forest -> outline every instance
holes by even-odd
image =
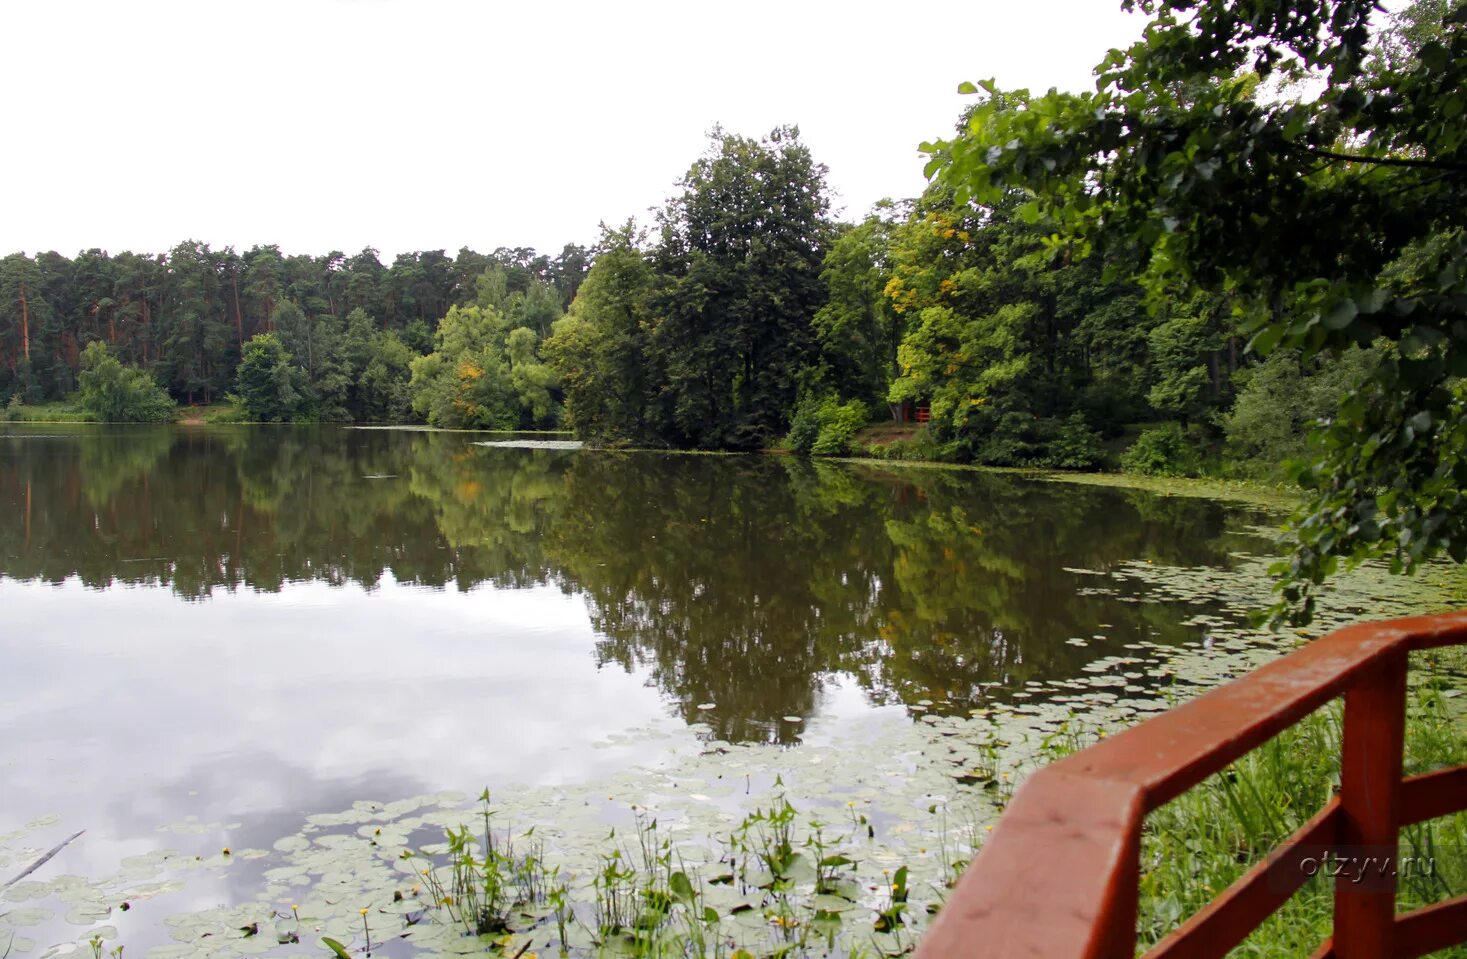
[[[1057,134],[1031,122],[1045,111],[1098,98],[963,85],[979,98],[959,117],[952,139],[928,144],[930,186],[920,197],[883,201],[856,223],[833,216],[826,170],[791,126],[755,139],[719,129],[649,223],[606,226],[592,249],[569,243],[553,258],[527,248],[403,253],[385,267],[374,250],[313,256],[258,246],[242,254],[190,240],[163,254],[13,254],[0,261],[0,392],[9,418],[40,418],[59,401],[89,418],[165,419],[172,405],[231,404],[208,418],[247,421],[423,423],[446,428],[566,429],[601,445],[866,455],[991,465],[1282,478],[1282,463],[1304,454],[1306,433],[1400,354],[1392,331],[1362,325],[1326,342],[1289,315],[1279,286],[1260,296],[1264,262],[1183,277],[1179,239],[1212,229],[1240,250],[1255,250],[1277,210],[1254,210],[1251,228],[1216,217],[1184,230],[1162,197],[1135,217],[1125,238],[1094,229],[1106,189],[1064,192],[1054,157],[1040,155]],[[1447,3],[1421,0],[1370,41],[1351,35],[1359,63],[1331,79],[1330,97],[1371,97],[1424,69],[1423,46],[1438,66],[1459,26]],[[1296,138],[1344,137],[1338,105],[1313,118],[1287,99],[1301,73],[1268,94],[1269,68],[1239,64],[1232,78],[1167,105],[1178,116],[1230,106],[1253,119],[1263,110]],[[1310,146],[1303,169],[1246,174],[1267,193],[1295,175],[1350,203],[1352,157]],[[1222,183],[1222,160],[1184,161],[1185,150],[1166,157],[1170,180]],[[1387,188],[1437,202],[1459,182],[1451,172]],[[1401,252],[1428,239],[1383,237],[1397,281],[1413,278]],[[1105,157],[1118,143],[1087,143],[1063,157]],[[1190,154],[1224,134],[1205,130]],[[1021,166],[1031,149],[1044,175]],[[1341,331],[1348,321],[1333,313],[1324,326]],[[1005,148],[986,145],[1000,130]]]
[[[189,240],[164,254],[13,254],[0,261],[0,392],[11,418],[45,414],[67,399],[93,418],[155,420],[173,416],[172,405],[234,404],[210,418],[250,421],[425,423],[448,428],[569,429],[600,444],[745,450],[782,445],[817,454],[874,453],[881,456],[1065,468],[1096,468],[1148,423],[1152,461],[1126,460],[1145,472],[1199,472],[1227,446],[1232,464],[1273,463],[1338,396],[1341,364],[1304,364],[1286,352],[1260,364],[1248,354],[1224,303],[1203,297],[1149,309],[1136,282],[1109,277],[1102,261],[1054,255],[1043,228],[1016,216],[1014,201],[983,207],[957,202],[940,183],[915,200],[885,202],[858,224],[833,219],[824,170],[791,127],[756,140],[718,130],[653,225],[606,227],[592,250],[569,243],[555,258],[525,248],[404,253],[386,267],[371,248],[356,254],[290,255],[271,245],[238,253]],[[1365,350],[1343,362],[1346,376],[1357,376],[1371,355]]]
[[[242,254],[189,240],[160,255],[88,250],[71,259],[54,252],[0,259],[0,394],[30,405],[62,399],[83,387],[85,371],[108,358],[146,373],[179,404],[209,404],[235,394],[247,418],[266,421],[407,422],[416,417],[407,390],[413,359],[435,352],[435,336],[449,331],[460,315],[481,321],[487,309],[503,329],[498,346],[505,347],[513,330],[523,328],[542,338],[573,298],[589,266],[589,250],[569,244],[553,259],[528,249],[499,249],[486,256],[464,248],[451,258],[441,250],[401,254],[387,267],[371,248],[357,254],[287,255],[275,246],[256,247]],[[86,359],[90,343],[105,344],[106,353]]]

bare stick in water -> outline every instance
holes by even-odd
[[[49,861],[64,848],[83,834],[86,830],[80,830],[75,833],[48,851],[15,877],[0,885],[0,889],[5,889],[21,881]]]

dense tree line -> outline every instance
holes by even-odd
[[[852,452],[1005,465],[1092,468],[1142,422],[1165,422],[1126,462],[1143,471],[1186,472],[1204,468],[1202,448],[1227,449],[1237,462],[1275,463],[1300,448],[1306,422],[1330,409],[1339,392],[1339,370],[1277,359],[1256,371],[1224,298],[1199,296],[1157,304],[1119,261],[1081,257],[1048,243],[1049,225],[1029,221],[1015,194],[978,206],[939,183],[914,200],[882,204],[857,225],[832,219],[824,171],[791,127],[756,140],[718,130],[650,228],[607,227],[594,250],[569,245],[554,259],[525,249],[404,254],[385,267],[370,248],[355,256],[286,256],[273,246],[238,254],[188,242],[163,255],[10,256],[0,262],[0,394],[33,403],[72,395],[101,419],[159,419],[169,413],[153,382],[182,404],[233,399],[243,420],[290,422],[425,422],[452,428],[541,428],[566,425],[592,441],[653,446],[752,448],[785,442],[804,453]],[[870,422],[911,421],[920,416],[931,424],[894,442],[865,447],[855,437]],[[113,394],[83,388],[92,367],[106,371]]]
[[[1016,191],[977,205],[939,182],[915,200],[882,204],[858,225],[830,219],[822,166],[813,162],[795,130],[781,128],[760,142],[716,131],[709,152],[694,165],[650,232],[630,223],[604,232],[586,283],[544,347],[565,398],[565,422],[586,439],[613,444],[746,448],[783,442],[800,452],[874,455],[1006,465],[1094,468],[1124,449],[1150,423],[1127,463],[1148,472],[1196,472],[1229,459],[1235,471],[1270,470],[1302,448],[1306,425],[1332,408],[1351,379],[1334,363],[1278,359],[1261,368],[1227,296],[1189,293],[1172,298],[1150,297],[1124,257],[1086,256],[1051,242],[1052,227],[1033,218]],[[910,426],[871,441],[858,435],[864,426],[885,421]],[[1280,375],[1312,386],[1280,391]],[[1368,350],[1345,365],[1368,367]]]
[[[1149,299],[1123,258],[1084,257],[1050,242],[1051,224],[1035,221],[1014,191],[977,205],[939,182],[915,200],[883,203],[858,224],[833,219],[824,171],[791,127],[757,140],[717,130],[648,229],[630,222],[604,231],[594,250],[569,245],[554,259],[523,249],[402,254],[386,267],[370,248],[353,257],[286,255],[273,245],[238,254],[190,241],[159,257],[86,251],[72,261],[55,253],[0,259],[0,393],[30,403],[67,397],[104,369],[113,394],[81,390],[82,404],[101,418],[156,419],[168,412],[149,377],[181,404],[234,400],[239,418],[255,421],[425,422],[451,428],[573,428],[587,439],[612,444],[747,449],[786,442],[797,450],[1069,468],[1094,467],[1129,443],[1139,423],[1164,423],[1128,454],[1127,465],[1148,472],[1197,472],[1224,450],[1238,463],[1274,464],[1301,448],[1306,423],[1333,407],[1345,379],[1330,365],[1282,357],[1259,368],[1225,296]],[[927,423],[869,447],[857,435],[868,423]],[[1369,352],[1349,365],[1356,382]]]
[[[164,254],[108,253],[93,248],[71,259],[55,252],[0,258],[0,395],[32,404],[61,398],[78,389],[83,352],[90,342],[102,342],[121,363],[144,370],[181,403],[210,403],[236,391],[238,369],[254,336],[271,333],[288,359],[291,377],[279,376],[272,418],[392,420],[411,415],[400,395],[414,356],[433,351],[436,328],[452,308],[479,305],[500,311],[512,325],[529,327],[541,337],[574,297],[589,265],[589,250],[570,244],[553,258],[522,247],[483,254],[464,248],[453,257],[440,250],[401,254],[385,266],[372,248],[356,254],[288,255],[272,244],[240,253],[189,240]]]

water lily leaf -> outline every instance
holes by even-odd
[[[33,880],[28,880],[14,884],[0,892],[0,898],[12,901],[23,901],[41,899],[45,898],[51,894],[51,885],[45,882]]]

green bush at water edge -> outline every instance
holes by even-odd
[[[1177,422],[1169,422],[1143,430],[1134,444],[1121,455],[1120,464],[1123,471],[1153,476],[1196,477],[1204,471],[1201,451]]]

